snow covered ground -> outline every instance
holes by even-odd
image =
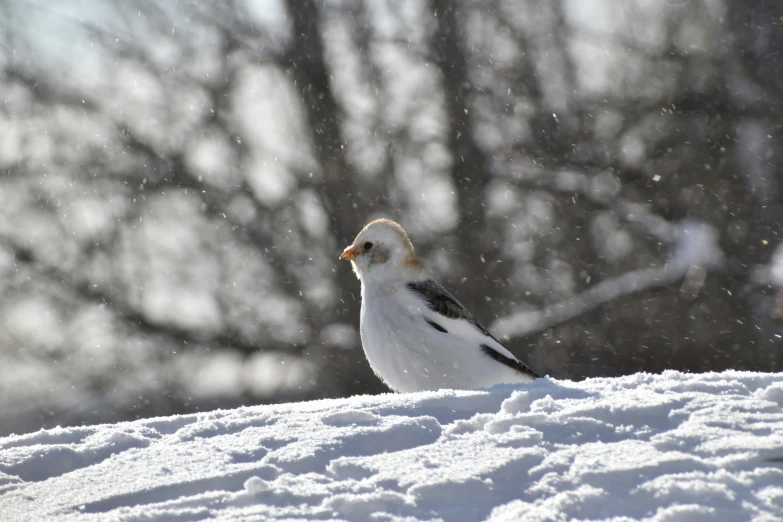
[[[736,372],[695,375],[668,372],[574,382],[542,379],[530,385],[498,387],[487,391],[445,391],[402,395],[387,395],[246,408],[109,425],[55,429],[0,439],[0,521],[61,520],[264,520],[268,519],[421,520],[627,520],[684,521],[783,520],[783,375]]]

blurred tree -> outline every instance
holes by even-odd
[[[781,173],[780,6],[771,2],[662,2],[493,0],[488,2],[346,1],[121,2],[112,0],[68,0],[52,3],[12,0],[0,5],[0,391],[0,435],[59,424],[106,421],[243,404],[382,392],[359,347],[359,282],[336,257],[362,225],[378,215],[396,218],[408,229],[427,267],[537,371],[564,379],[672,369],[703,371],[729,368],[780,371],[783,250],[780,245]]]

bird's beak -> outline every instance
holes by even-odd
[[[356,256],[356,252],[353,247],[354,246],[348,246],[344,251],[340,257],[340,259],[345,259],[350,261],[354,260]]]

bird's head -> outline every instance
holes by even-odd
[[[345,249],[340,258],[350,260],[354,270],[360,280],[377,282],[398,279],[405,276],[416,277],[422,273],[422,267],[415,255],[413,247],[404,229],[396,222],[386,219],[378,219],[365,226],[356,237],[352,245]]]

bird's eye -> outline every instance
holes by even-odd
[[[365,242],[363,246],[365,250],[369,250],[373,247],[373,243],[368,241],[369,242]]]

